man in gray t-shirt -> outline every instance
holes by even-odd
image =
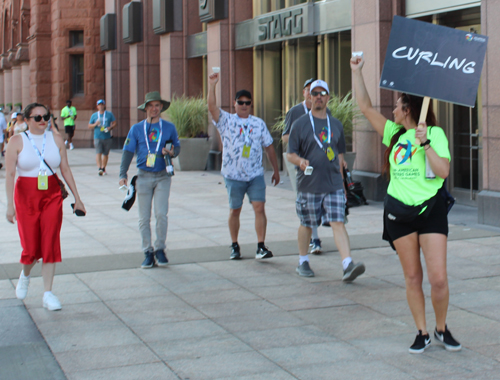
[[[296,211],[300,221],[298,234],[299,256],[299,265],[296,270],[300,276],[313,277],[314,273],[309,266],[308,248],[313,226],[317,226],[322,222],[331,224],[336,245],[343,260],[343,281],[352,281],[364,272],[366,267],[361,263],[356,264],[351,260],[349,238],[344,223],[346,202],[341,169],[343,165],[343,153],[345,153],[345,140],[341,123],[326,112],[329,95],[328,85],[323,80],[316,80],[310,87],[312,102],[311,111],[294,122],[291,129],[287,155],[287,159],[298,167],[297,178],[297,190]]]

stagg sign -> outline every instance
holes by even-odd
[[[466,106],[473,107],[475,102],[488,41],[488,37],[438,25],[395,16],[392,27],[380,83],[380,87],[392,90],[423,96]]]
[[[282,37],[293,36],[303,33],[303,9],[299,8],[291,11],[287,11],[270,16],[268,16],[258,19],[259,41],[264,41],[268,40],[281,39]]]
[[[269,13],[237,24],[236,27],[236,49],[240,49],[296,38],[312,35],[314,31],[313,18],[314,20],[314,3],[310,2],[306,4],[292,7],[288,9]]]

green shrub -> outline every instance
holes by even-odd
[[[168,120],[174,124],[177,130],[179,137],[189,138],[196,137],[208,137],[207,131],[208,119],[208,108],[206,100],[201,97],[187,97],[184,95],[178,97],[174,95],[169,108],[165,113]]]

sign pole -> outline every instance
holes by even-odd
[[[423,123],[425,123],[428,111],[430,101],[430,97],[426,96],[423,99],[423,101],[420,115],[419,119],[419,123],[425,122]],[[421,143],[420,139],[416,138],[415,141],[415,143],[418,147]]]

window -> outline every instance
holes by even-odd
[[[70,31],[70,47],[83,47],[84,45],[84,35],[83,31]]]
[[[71,77],[72,91],[72,95],[80,94],[84,94],[84,57],[83,53],[78,55],[70,55],[71,67],[71,71],[72,79]]]

